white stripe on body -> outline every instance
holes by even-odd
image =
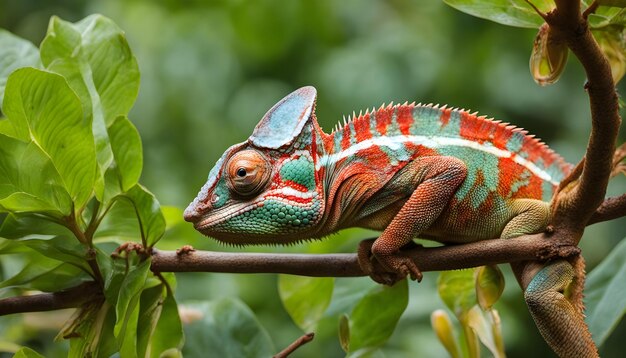
[[[410,143],[423,146],[434,149],[445,147],[465,147],[488,153],[500,158],[512,158],[513,161],[529,170],[540,178],[553,184],[558,185],[558,181],[553,180],[552,176],[542,169],[533,163],[519,155],[514,155],[509,151],[497,148],[487,141],[488,145],[466,139],[447,137],[433,137],[414,135],[401,135],[397,136],[386,136],[374,137],[355,144],[344,150],[339,152],[327,155],[321,156],[316,165],[316,171],[323,166],[328,166],[336,163],[340,160],[354,155],[358,152],[369,148],[373,146],[386,147],[392,150],[399,150],[402,143]]]

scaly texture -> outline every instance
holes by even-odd
[[[351,117],[329,134],[321,130],[314,115],[316,92],[313,87],[304,87],[287,96],[268,111],[247,141],[233,146],[226,151],[211,171],[207,182],[185,212],[185,219],[194,223],[196,229],[207,235],[231,244],[287,244],[314,238],[320,238],[343,228],[357,226],[383,231],[371,246],[359,248],[359,262],[376,282],[390,284],[409,275],[418,281],[422,275],[415,263],[399,254],[399,250],[418,236],[446,243],[463,243],[500,237],[505,239],[543,231],[550,221],[549,201],[558,184],[572,168],[545,145],[521,129],[461,110],[431,105],[404,104],[383,106]],[[582,319],[581,287],[568,288],[576,295],[565,299],[569,306],[563,304],[558,292],[572,283],[582,283],[572,267],[564,274],[561,265],[547,265],[538,277],[556,277],[558,282],[536,278],[526,292],[526,298],[541,331],[556,352],[565,352],[574,337],[588,331]],[[560,341],[559,323],[551,319],[555,317],[567,320],[575,330]],[[374,257],[387,271],[377,273],[370,262]]]

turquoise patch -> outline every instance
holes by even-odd
[[[213,208],[218,208],[223,206],[228,200],[230,196],[230,192],[226,182],[222,176],[218,182],[213,191],[212,197],[213,195],[217,195],[217,200],[211,203]],[[212,201],[212,198],[208,199]]]
[[[397,106],[392,113],[391,123],[387,128],[387,135],[390,136],[395,136],[402,135],[399,126],[397,119]]]
[[[514,132],[508,140],[506,144],[506,148],[509,152],[514,153],[518,153],[522,148],[524,142],[524,138],[525,136],[520,132]]]
[[[343,139],[343,130],[340,130],[334,133],[334,152],[337,153],[341,151],[342,149],[341,143]]]
[[[298,159],[285,161],[280,170],[280,175],[283,180],[289,180],[304,186],[310,191],[314,191],[316,186],[315,179],[315,168],[312,160],[305,156],[300,156]]]
[[[356,144],[356,133],[353,120],[349,124],[350,142],[350,146]]]
[[[295,233],[303,231],[309,228],[315,224],[319,218],[319,213],[320,205],[318,201],[314,201],[309,207],[304,207],[287,204],[278,200],[271,199],[265,201],[264,205],[235,216],[215,226],[216,231],[239,233],[244,233],[260,235],[279,234]]]

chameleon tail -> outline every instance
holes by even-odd
[[[524,293],[524,297],[535,322],[543,337],[559,357],[598,357],[598,352],[584,319],[582,297],[582,288],[584,281],[584,261],[581,257],[570,262],[566,260],[559,260],[545,264],[535,275],[528,285]]]

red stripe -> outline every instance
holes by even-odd
[[[410,135],[410,127],[414,121],[412,113],[413,105],[402,105],[397,108],[397,120],[400,130],[403,135]]]
[[[451,109],[443,109],[440,118],[441,126],[444,127],[448,124],[450,119]]]
[[[376,128],[380,135],[386,135],[387,131],[387,127],[391,124],[392,118],[392,109],[387,107],[388,108],[383,108],[378,110],[376,113]]]
[[[343,130],[343,134],[341,143],[342,149],[343,150],[345,150],[350,147],[350,134],[351,136],[350,128],[349,126],[345,126]]]
[[[287,186],[288,186],[298,191],[303,192],[308,192],[308,188],[301,184],[293,181],[291,180],[285,180],[283,183]]]
[[[372,138],[372,134],[370,131],[370,117],[369,112],[367,115],[361,116],[354,120],[355,135],[358,143],[359,142]]]

